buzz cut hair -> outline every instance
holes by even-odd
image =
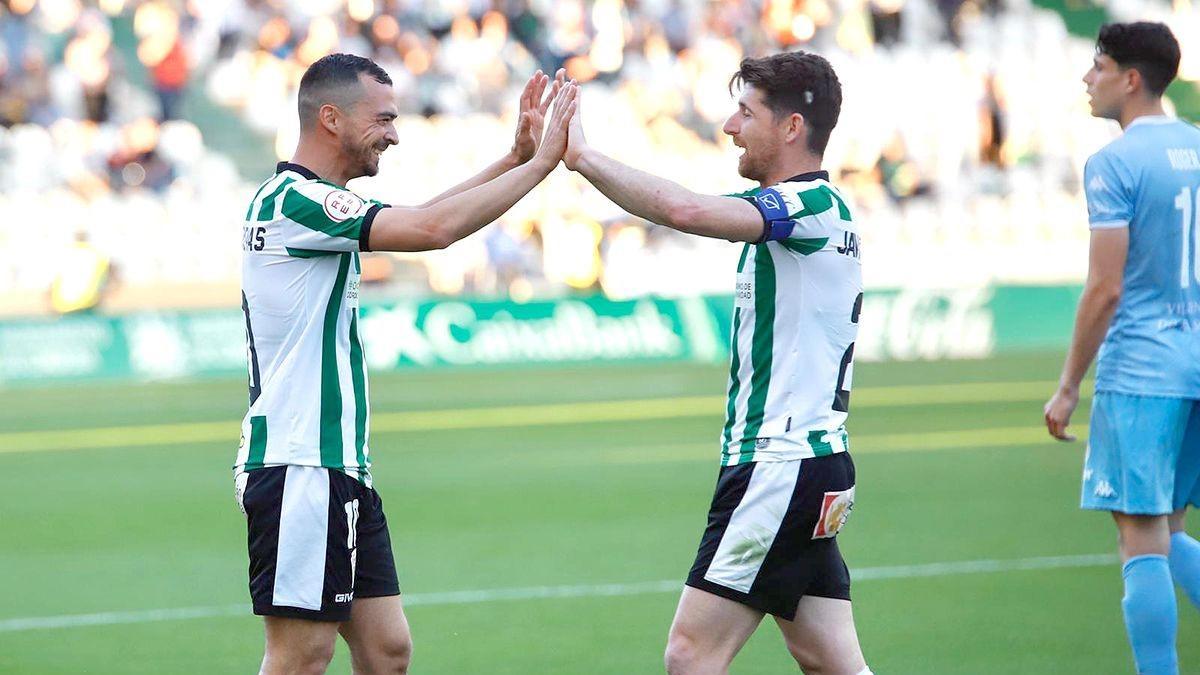
[[[838,121],[842,100],[841,85],[831,64],[819,55],[802,51],[794,51],[758,58],[746,58],[741,61],[739,69],[732,77],[729,84],[731,94],[735,86],[752,86],[762,93],[766,104],[776,117],[798,113],[802,115],[808,128],[807,144],[810,151],[819,156],[823,156],[831,134]]]
[[[393,85],[392,78],[377,64],[368,58],[344,53],[334,53],[322,57],[310,65],[301,79],[298,95],[298,113],[302,131],[311,128],[316,121],[318,112],[323,105],[330,104],[345,108],[356,102],[362,94],[361,78],[364,74],[375,81],[389,86]]]
[[[1181,49],[1177,40],[1169,28],[1164,23],[1150,22],[1135,22],[1131,23],[1108,23],[1101,27],[1096,44],[1096,52],[1110,57],[1123,69],[1136,69],[1140,74],[1148,92],[1156,97],[1162,96],[1170,83],[1177,75],[1181,57]]]

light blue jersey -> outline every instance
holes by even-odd
[[[1085,165],[1084,180],[1091,229],[1129,228],[1129,245],[1120,302],[1098,356],[1096,391],[1193,399],[1200,399],[1200,129],[1183,121],[1163,116],[1139,117],[1127,127],[1123,135],[1092,156]]]

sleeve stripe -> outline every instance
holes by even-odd
[[[1089,228],[1093,230],[1102,229],[1115,229],[1124,228],[1129,226],[1129,220],[1109,220],[1107,221],[1103,221],[1093,222],[1089,224]]]

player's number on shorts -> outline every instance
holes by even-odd
[[[344,504],[344,508],[347,518],[348,533],[347,538],[347,548],[352,550],[356,547],[357,525],[359,518],[359,500],[355,499]]]
[[[1181,213],[1181,230],[1182,238],[1180,272],[1180,280],[1181,288],[1188,288],[1194,279],[1196,283],[1200,283],[1200,188],[1196,188],[1194,194],[1190,187],[1183,187],[1176,196],[1174,205]]]
[[[835,388],[835,394],[832,409],[841,412],[848,412],[850,396],[850,390],[845,387],[846,379],[851,370],[855,345],[853,341],[847,348],[843,355]],[[850,319],[852,324],[858,324],[864,295],[860,293],[857,297],[852,309]]]

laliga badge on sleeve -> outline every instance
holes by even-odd
[[[821,508],[813,534],[812,539],[832,538],[842,529],[853,507],[855,487],[851,486],[848,490],[837,492],[826,492],[823,497]]]
[[[341,222],[355,216],[363,206],[363,201],[355,195],[347,191],[341,190],[333,190],[326,195],[323,204],[325,213],[329,219],[335,222]]]

